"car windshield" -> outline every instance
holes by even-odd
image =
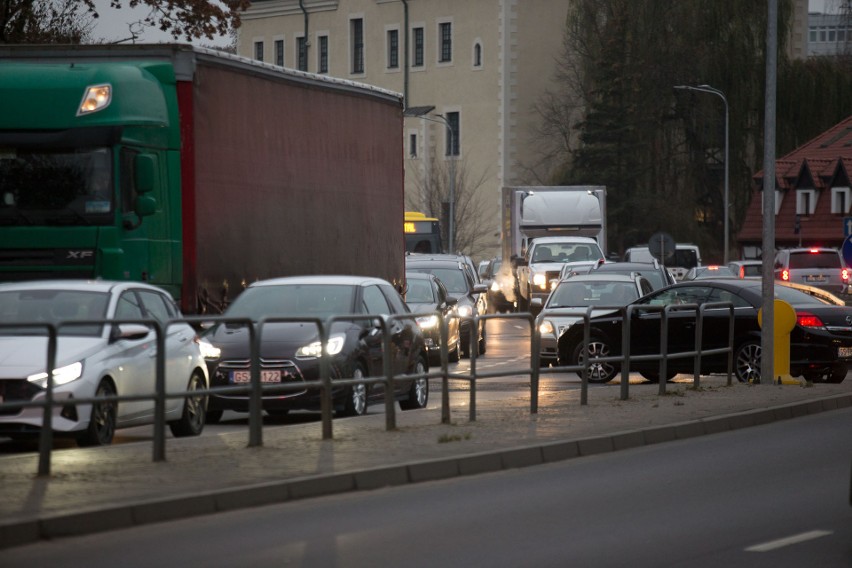
[[[254,322],[266,317],[304,316],[326,318],[331,316],[355,313],[354,302],[355,287],[350,285],[312,284],[283,284],[251,287],[242,292],[228,309],[225,316],[230,317],[250,318]]]
[[[532,262],[571,262],[596,260],[603,257],[603,256],[597,244],[557,243],[543,243],[535,246],[532,255]]]
[[[574,307],[583,307],[592,305],[609,306],[623,306],[638,298],[638,292],[634,283],[630,282],[581,282],[569,280],[560,283],[554,291],[548,301],[547,308]]]
[[[802,269],[841,268],[840,255],[834,251],[818,251],[814,252],[808,251],[802,252],[794,252],[790,254],[789,265],[789,269]]]
[[[625,269],[616,268],[616,262],[611,265],[601,265],[597,270],[611,274],[618,274],[629,275],[633,274],[644,277],[647,279],[655,290],[663,287],[668,284],[664,279],[662,269],[653,269],[651,264],[647,270]]]
[[[441,280],[449,293],[455,295],[466,295],[468,292],[468,285],[463,270],[455,268],[431,268],[409,267],[409,271],[424,273],[429,273],[434,275]]]
[[[429,304],[436,303],[431,282],[425,279],[416,279],[412,278],[407,281],[407,287],[405,299],[407,303],[424,303]]]
[[[110,150],[103,148],[75,150],[37,151],[9,148],[0,153],[0,225],[101,225],[113,223],[113,188]]]
[[[13,290],[0,292],[0,335],[17,335],[26,334],[41,335],[46,334],[46,328],[30,327],[4,326],[12,324],[53,323],[105,319],[109,297],[109,293],[72,290],[41,289]],[[61,326],[58,331],[60,335],[88,336],[97,336],[101,334],[102,326],[98,324],[72,324]]]

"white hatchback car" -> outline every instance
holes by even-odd
[[[182,317],[170,296],[160,288],[136,282],[57,280],[0,284],[0,403],[36,401],[45,398],[47,382],[47,329],[7,324],[79,322],[95,320],[158,320],[165,328],[166,360],[165,386],[167,394],[206,389],[209,384],[208,373],[202,353],[202,343],[192,327],[185,323],[165,324]],[[80,446],[109,445],[117,428],[153,423],[157,349],[156,335],[151,326],[130,322],[113,324],[61,324],[58,331],[54,379],[54,399],[69,403],[54,406],[52,427],[56,435],[74,437]],[[174,436],[192,436],[200,434],[205,424],[206,395],[166,398],[166,419]],[[44,409],[37,407],[22,408],[0,408],[0,437],[29,438],[41,430]],[[113,396],[152,396],[136,400],[74,404],[73,399]]]

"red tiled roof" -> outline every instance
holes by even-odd
[[[840,246],[844,238],[842,219],[852,214],[849,209],[852,203],[847,202],[847,211],[842,213],[831,213],[831,187],[849,187],[852,176],[852,115],[833,127],[782,157],[778,158],[775,164],[776,186],[780,191],[781,205],[775,220],[776,247],[795,246],[801,241],[803,245],[820,244],[826,246]],[[754,184],[751,201],[737,239],[740,244],[761,244],[763,219],[761,192],[764,171],[759,171],[753,178]],[[801,215],[800,234],[794,234],[794,219],[796,215],[796,189],[815,189],[817,193],[814,215]]]

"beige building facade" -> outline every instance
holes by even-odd
[[[442,211],[429,209],[430,186],[453,170],[458,192],[476,192],[465,210],[456,210],[457,222],[478,225],[477,240],[459,239],[466,252],[481,260],[499,254],[500,188],[504,185],[539,183],[549,174],[540,166],[537,130],[540,120],[534,105],[552,84],[556,56],[560,53],[568,3],[563,0],[305,0],[256,0],[242,18],[237,53],[269,63],[366,83],[405,94],[406,108],[425,117],[408,117],[405,121],[404,143],[406,207],[440,217]]]
[[[500,195],[502,185],[547,184],[551,173],[545,139],[538,134],[541,119],[535,107],[547,91],[555,88],[556,59],[561,54],[564,29],[570,0],[255,0],[243,15],[238,41],[239,55],[302,70],[370,84],[404,94],[408,114],[426,113],[419,117],[409,116],[405,121],[404,144],[406,208],[441,217],[443,209],[430,198],[434,184],[448,186],[449,172],[455,172],[457,193],[474,194],[463,210],[456,194],[458,232],[476,233],[477,238],[459,238],[455,248],[480,260],[498,255],[500,248]],[[803,57],[807,50],[807,0],[794,0],[795,17],[787,52],[794,57]]]

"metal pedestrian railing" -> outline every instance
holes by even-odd
[[[317,389],[321,392],[320,413],[323,440],[333,438],[333,387],[382,384],[385,390],[384,398],[386,430],[396,430],[395,389],[398,380],[441,379],[441,423],[450,423],[451,417],[449,380],[463,381],[469,384],[468,421],[477,421],[477,383],[485,379],[528,374],[530,378],[530,414],[536,414],[539,408],[541,337],[534,317],[528,313],[492,314],[462,317],[456,314],[445,318],[435,312],[440,321],[440,368],[397,377],[390,357],[383,357],[383,375],[358,378],[331,378],[331,357],[324,347],[319,358],[319,380],[264,384],[260,377],[260,348],[265,330],[272,324],[298,322],[315,326],[321,346],[327,346],[334,323],[368,321],[380,333],[383,353],[393,353],[391,328],[397,321],[414,319],[424,314],[370,315],[340,315],[329,318],[271,317],[254,322],[247,318],[213,317],[189,317],[164,323],[149,319],[108,320],[104,319],[8,324],[0,322],[0,332],[7,328],[41,329],[47,332],[46,374],[51,378],[56,368],[57,346],[63,328],[71,326],[137,324],[148,326],[154,333],[156,344],[156,373],[151,393],[130,396],[120,394],[73,399],[75,405],[143,400],[154,400],[153,462],[166,460],[165,423],[166,399],[241,393],[249,393],[248,447],[263,446],[262,400],[264,395],[290,390]],[[728,354],[728,385],[732,383],[734,327],[734,310],[730,301],[698,305],[613,307],[625,321],[631,321],[640,310],[646,313],[659,312],[661,320],[660,353],[636,355],[630,353],[630,325],[622,325],[622,354],[598,358],[584,357],[581,364],[552,367],[548,372],[577,372],[581,378],[580,405],[588,404],[588,371],[592,362],[612,362],[621,365],[621,399],[629,398],[629,376],[631,362],[658,360],[660,365],[660,395],[665,394],[668,359],[694,357],[694,384],[699,385],[702,356]],[[186,323],[197,328],[204,324],[237,325],[247,327],[250,352],[250,381],[246,385],[211,386],[209,381],[206,389],[166,392],[166,337],[169,326]],[[483,370],[478,367],[478,328],[496,319],[524,321],[530,328],[530,365],[519,369],[501,370]],[[71,404],[67,399],[56,399],[53,381],[49,380],[40,400],[2,400],[0,412],[36,406],[43,409],[42,426],[39,433],[39,476],[50,475],[50,457],[53,447],[53,409]],[[471,330],[469,337],[470,368],[468,373],[450,369],[448,348],[449,322],[453,318],[468,322]],[[668,354],[668,321],[676,311],[682,318],[685,312],[695,318],[695,350]],[[702,349],[704,321],[708,310],[727,310],[729,323],[726,348]],[[583,348],[585,352],[590,341],[593,308],[576,309],[577,325],[583,325]]]

